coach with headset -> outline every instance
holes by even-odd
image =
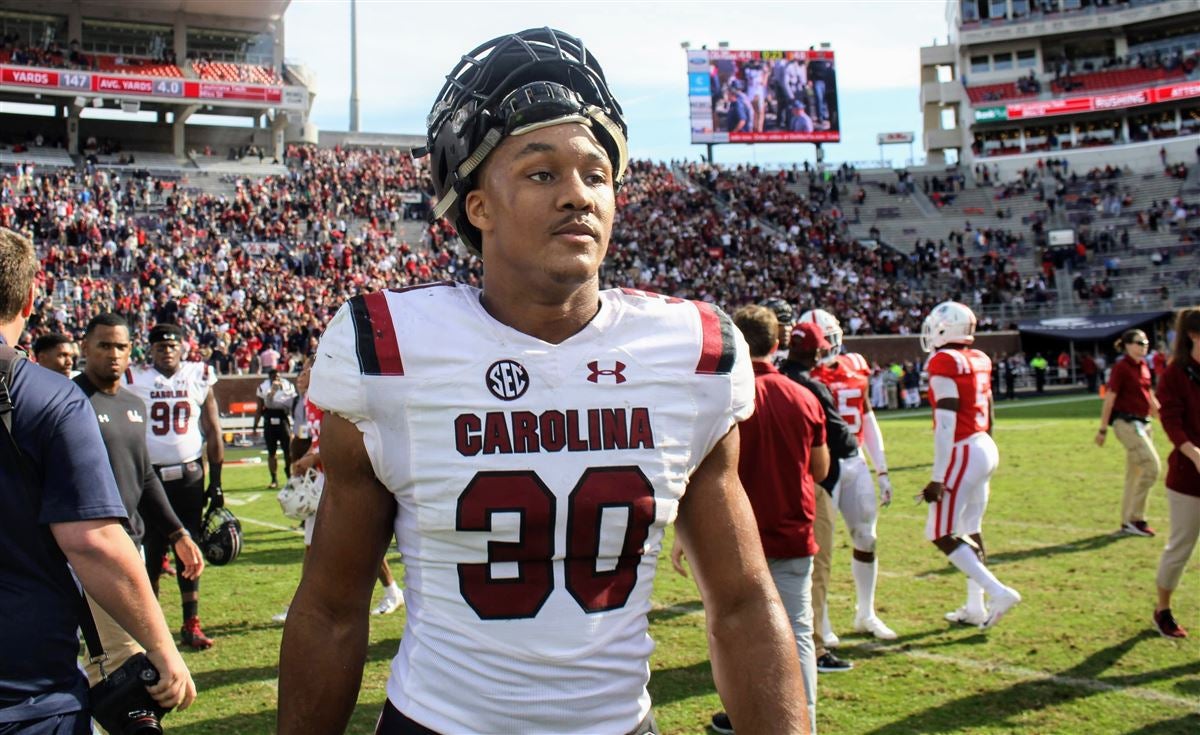
[[[0,731],[43,735],[83,735],[91,731],[86,681],[77,665],[82,600],[66,562],[94,599],[148,651],[148,657],[160,674],[159,684],[147,688],[160,706],[186,708],[195,697],[195,687],[149,586],[140,557],[120,522],[126,517],[92,409],[82,391],[65,378],[28,362],[8,345],[16,343],[35,305],[38,260],[30,239],[0,227],[0,488],[0,563]]]
[[[132,344],[127,321],[114,313],[102,313],[91,319],[87,326],[83,343],[83,352],[86,362],[84,371],[73,379],[88,398],[99,420],[99,427],[128,519],[124,525],[136,547],[140,549],[147,525],[164,535],[184,565],[183,576],[188,579],[198,579],[204,568],[204,558],[200,549],[174,511],[150,460],[145,437],[146,408],[142,400],[120,385],[121,377],[129,365]],[[141,649],[131,635],[108,615],[92,606],[100,641],[108,657],[107,668],[113,671]],[[89,661],[85,666],[90,684],[95,685],[101,678],[100,665]]]

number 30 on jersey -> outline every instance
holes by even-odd
[[[584,612],[595,613],[624,607],[637,583],[637,569],[656,513],[652,484],[637,466],[587,468],[568,497],[567,527],[561,541],[556,530],[556,496],[533,471],[478,472],[458,498],[456,529],[463,532],[491,532],[493,515],[512,512],[519,516],[519,536],[516,542],[488,541],[488,562],[458,565],[459,586],[465,601],[484,620],[534,618],[553,592],[555,545],[565,544],[564,576],[566,589]],[[615,568],[599,570],[604,514],[625,510],[624,532]],[[516,563],[517,575],[501,578],[492,575],[493,563]]]

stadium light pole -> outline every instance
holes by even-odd
[[[354,132],[359,132],[359,108],[357,74],[357,34],[356,11],[356,0],[350,0],[350,67],[351,79],[350,102],[350,120],[349,131]]]

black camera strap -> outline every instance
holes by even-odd
[[[40,497],[36,489],[40,485],[31,462],[18,445],[12,430],[12,418],[13,404],[10,390],[17,363],[27,358],[23,353],[6,344],[0,343],[0,435],[0,459],[18,471],[22,480],[19,484],[24,488],[31,507],[36,514],[41,508]],[[75,583],[61,551],[51,536],[48,540],[43,536],[45,544],[51,553],[40,557],[50,578],[56,580],[70,591],[70,597],[79,596],[79,624],[86,642],[91,663],[102,665],[107,658],[85,595]],[[64,563],[59,565],[52,562],[55,557],[64,558]]]

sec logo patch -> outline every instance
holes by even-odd
[[[496,398],[507,401],[515,400],[523,396],[528,389],[530,382],[528,372],[522,365],[514,360],[498,360],[488,367],[485,376],[485,381],[489,390]]]

